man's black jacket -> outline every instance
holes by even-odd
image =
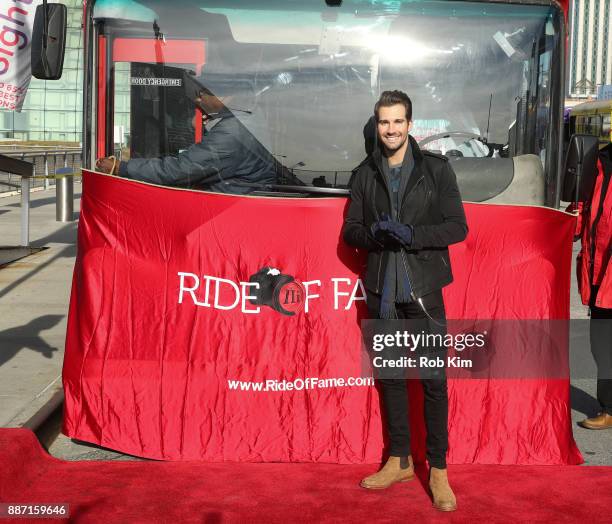
[[[406,188],[399,212],[400,222],[414,226],[413,244],[407,249],[402,249],[401,260],[410,280],[414,298],[418,299],[451,283],[453,279],[447,246],[465,239],[468,230],[464,211],[454,172],[446,158],[420,149],[414,139],[408,136],[414,157],[415,165]],[[365,281],[365,288],[374,293],[382,292],[388,253],[371,233],[371,225],[380,219],[383,212],[391,216],[390,191],[382,169],[382,153],[377,146],[373,152],[356,170],[351,181],[351,201],[343,228],[343,238],[347,244],[369,251]]]

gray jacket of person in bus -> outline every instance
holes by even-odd
[[[225,193],[246,194],[258,189],[262,189],[261,185],[277,183],[279,164],[272,155],[240,121],[234,114],[228,110],[219,114],[209,124],[208,129],[201,142],[191,146],[177,155],[158,158],[134,158],[120,164],[119,169],[120,176],[156,184],[177,187],[192,188]]]

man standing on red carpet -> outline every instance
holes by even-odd
[[[369,251],[365,280],[370,317],[376,319],[410,319],[445,326],[445,315],[442,288],[453,280],[447,246],[465,239],[467,232],[466,219],[454,172],[445,157],[421,150],[409,133],[412,125],[412,102],[402,91],[384,91],[374,107],[377,141],[372,152],[357,169],[351,182],[351,201],[343,229],[345,243]],[[423,378],[427,457],[430,467],[429,483],[435,508],[444,511],[456,510],[456,499],[448,481],[446,465],[448,442],[448,401],[446,376],[443,368],[434,378]],[[362,480],[361,486],[368,489],[385,489],[394,483],[414,479],[414,469],[410,448],[406,379],[385,377],[377,379],[381,389],[390,444],[389,459],[380,471]]]

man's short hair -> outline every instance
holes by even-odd
[[[399,90],[392,90],[390,91],[384,91],[375,105],[374,110],[376,121],[379,119],[379,111],[380,107],[388,107],[399,104],[404,105],[406,112],[406,117],[407,121],[412,121],[412,103],[407,94]]]

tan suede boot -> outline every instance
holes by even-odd
[[[430,470],[429,485],[433,498],[433,506],[440,511],[455,511],[457,508],[456,498],[448,482],[447,469],[439,469],[431,466]]]
[[[581,426],[587,429],[597,430],[604,429],[612,429],[612,416],[604,412],[600,412],[596,417],[588,418],[578,423]]]
[[[395,457],[391,456],[383,467],[376,473],[365,478],[361,482],[361,486],[367,489],[385,489],[397,482],[405,482],[414,479],[415,476],[412,458],[410,455],[407,457]]]

